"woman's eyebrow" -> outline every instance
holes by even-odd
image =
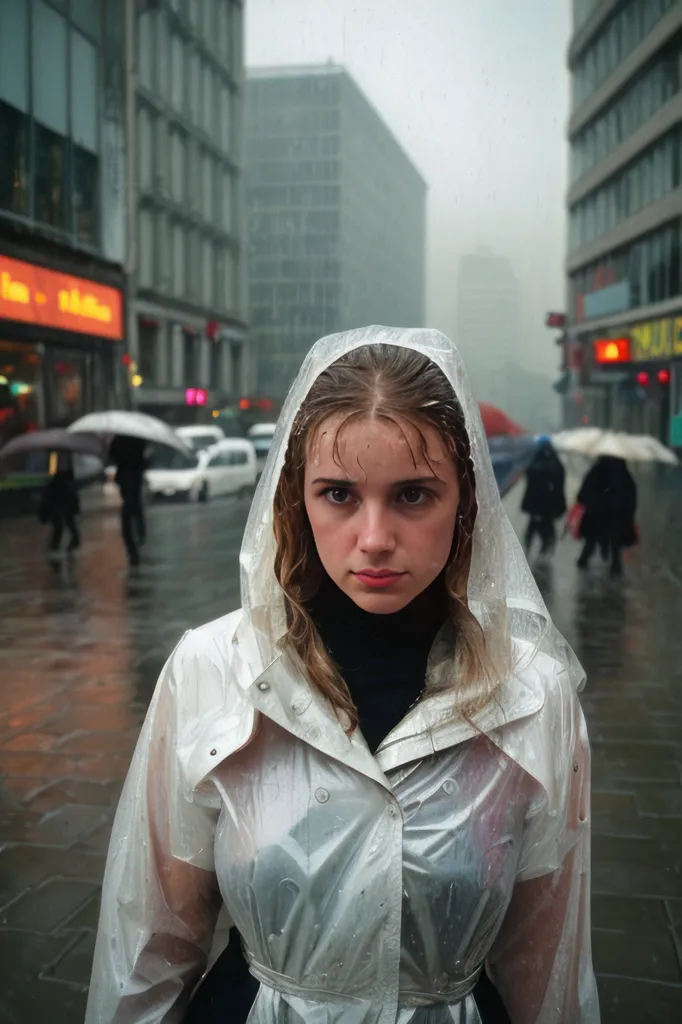
[[[403,480],[392,482],[390,486],[395,488],[415,486],[430,485],[443,482],[435,475],[410,478]],[[348,487],[355,486],[358,482],[347,478],[328,478],[320,477],[312,481],[313,486],[321,484],[338,487]]]

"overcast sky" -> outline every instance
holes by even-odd
[[[570,27],[570,0],[264,0],[246,0],[247,65],[253,66],[326,62],[330,58],[348,68],[428,181],[427,322],[455,337],[455,287],[459,256],[483,243],[510,259],[524,291],[525,345],[519,362],[555,375],[558,351],[542,325],[545,310],[564,307],[565,203],[567,160],[565,130],[568,113],[568,78],[566,56]]]

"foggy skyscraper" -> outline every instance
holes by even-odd
[[[258,387],[263,394],[280,399],[285,393],[311,344],[324,334],[374,323],[404,326],[420,326],[424,319],[425,183],[384,122],[344,69],[332,64],[320,67],[263,69],[249,72],[245,125],[251,322],[258,351]]]

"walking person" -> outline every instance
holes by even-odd
[[[565,514],[567,507],[565,495],[565,471],[562,463],[553,446],[549,437],[543,437],[531,462],[526,471],[527,485],[522,504],[522,511],[529,515],[525,538],[526,551],[530,554],[534,536],[538,536],[541,542],[541,553],[546,554],[552,551],[556,542],[555,522]]]
[[[161,673],[131,765],[111,835],[86,1023],[189,1020],[207,965],[240,942],[256,991],[253,1006],[237,986],[238,967],[224,971],[227,987],[213,990],[222,1022],[260,1024],[396,1024],[482,1024],[487,985],[511,1024],[598,1024],[599,1012],[590,951],[589,860],[589,746],[578,696],[583,671],[552,623],[501,503],[479,414],[456,347],[436,331],[369,328],[322,339],[308,356],[285,404],[245,532],[241,556],[243,608],[185,634]]]
[[[146,451],[146,442],[140,438],[122,435],[116,435],[111,444],[109,454],[111,461],[116,467],[116,479],[122,499],[121,518],[122,535],[131,566],[139,566],[139,547],[146,539],[146,527],[143,496],[144,473],[147,466]]]
[[[77,520],[80,510],[80,502],[70,456],[59,453],[56,472],[51,476],[43,491],[38,513],[41,523],[51,525],[51,535],[49,545],[49,552],[55,556],[59,553],[65,528],[68,530],[70,537],[67,549],[70,553],[78,549],[81,543]]]
[[[600,457],[584,478],[577,499],[584,509],[579,533],[584,542],[583,550],[577,563],[579,568],[586,569],[598,545],[604,558],[610,561],[611,574],[616,577],[622,573],[622,549],[635,545],[637,540],[635,520],[637,501],[636,485],[624,459],[614,456],[606,455]]]

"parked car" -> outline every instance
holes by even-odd
[[[157,446],[145,475],[149,497],[182,497],[187,501],[207,500],[209,496],[209,489],[203,467],[198,454],[192,453],[184,454],[178,450],[163,446]]]
[[[178,427],[176,432],[180,438],[184,441],[195,451],[202,451],[220,441],[225,437],[224,431],[217,425],[207,424],[201,425],[193,425]]]
[[[258,475],[256,451],[251,441],[238,438],[225,438],[199,454],[199,458],[206,486],[206,498],[210,496],[229,493],[250,494],[255,487]]]
[[[272,442],[276,426],[274,423],[262,423],[254,425],[249,429],[248,434],[249,439],[253,442],[256,453],[258,469],[258,475],[262,473]]]

